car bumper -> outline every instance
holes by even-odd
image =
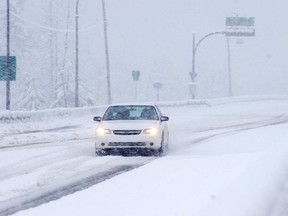
[[[158,136],[152,136],[146,135],[148,136],[131,135],[127,136],[119,135],[114,135],[110,136],[96,137],[95,148],[98,149],[123,149],[127,148],[131,149],[135,148],[152,149],[158,149],[162,146],[161,145],[162,138]]]

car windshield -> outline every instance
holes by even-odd
[[[104,115],[102,120],[106,121],[111,120],[157,120],[159,119],[158,115],[154,106],[144,105],[126,105],[128,106],[122,105],[118,105],[116,106],[110,106],[106,111]]]

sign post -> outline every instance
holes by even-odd
[[[139,79],[140,75],[140,71],[136,70],[138,71],[132,71],[132,77],[134,82],[135,80],[135,99],[137,102],[137,82]]]
[[[253,17],[226,17],[226,29],[224,32],[225,36],[226,34],[227,42],[228,64],[229,87],[229,93],[230,97],[233,96],[232,85],[232,74],[231,70],[230,45],[229,38],[230,36],[243,37],[251,37],[255,36],[255,18]]]
[[[159,91],[163,86],[164,85],[160,82],[155,82],[153,85],[154,89],[155,88],[157,92],[157,100],[158,102],[160,97],[159,96]]]

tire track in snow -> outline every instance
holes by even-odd
[[[208,129],[202,129],[193,131],[191,132],[199,135],[200,134],[201,135],[196,138],[194,138],[181,147],[177,151],[187,147],[188,146],[193,145],[200,144],[205,141],[221,136],[228,136],[237,133],[253,129],[270,126],[288,123],[288,116],[285,112],[285,114],[280,115],[273,117],[273,118],[260,121],[250,122],[223,126],[207,128]],[[208,133],[210,134],[205,134]]]
[[[5,216],[10,215],[22,210],[39,206],[40,205],[60,198],[79,191],[86,189],[94,185],[116,176],[141,166],[145,164],[130,165],[126,165],[116,166],[112,168],[93,175],[91,175],[83,179],[79,179],[73,182],[54,189],[47,189],[39,194],[35,195],[31,194],[22,196],[1,202],[0,203],[0,216]]]

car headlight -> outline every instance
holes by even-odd
[[[100,127],[96,129],[96,135],[101,136],[108,134],[111,134],[111,130],[109,129],[105,129]]]
[[[151,128],[148,128],[143,130],[143,133],[145,134],[154,135],[152,136],[158,135],[159,131],[160,130],[155,127]]]

